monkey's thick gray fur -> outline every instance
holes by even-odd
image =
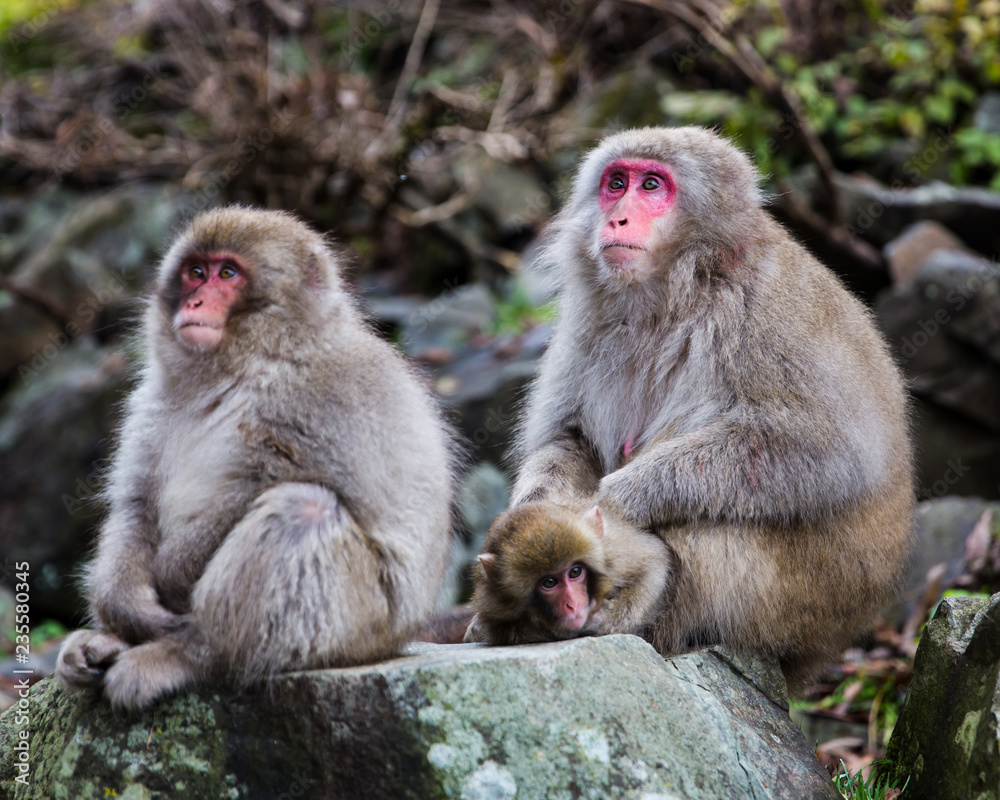
[[[96,628],[129,646],[105,659],[88,648],[87,633],[75,635],[61,655],[59,673],[70,686],[101,685],[116,706],[143,707],[162,694],[196,681],[219,676],[244,685],[283,670],[366,662],[394,653],[433,610],[450,543],[453,484],[450,437],[425,387],[390,346],[371,331],[342,285],[339,258],[321,238],[289,214],[231,207],[199,216],[165,254],[142,332],[147,351],[138,386],[129,399],[107,491],[108,512],[86,580]],[[235,253],[250,266],[246,294],[232,312],[219,349],[203,353],[181,345],[173,326],[178,268],[190,253]]]
[[[869,623],[895,588],[911,538],[914,496],[906,398],[901,377],[866,307],[764,211],[756,170],[738,149],[715,133],[697,128],[635,130],[609,137],[583,160],[569,202],[552,223],[543,257],[558,267],[562,285],[557,326],[530,394],[516,450],[519,472],[512,501],[596,493],[602,506],[620,509],[631,522],[659,531],[678,556],[676,600],[653,640],[664,651],[676,652],[695,643],[719,641],[780,656],[793,678],[802,677]],[[678,190],[672,208],[656,220],[649,253],[629,274],[618,274],[604,263],[598,240],[604,217],[596,199],[604,166],[619,158],[655,160],[667,165]],[[622,452],[626,440],[635,440],[630,459]]]

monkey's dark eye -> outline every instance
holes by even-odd
[[[539,582],[539,586],[543,589],[550,590],[554,588],[558,585],[558,581],[555,577],[549,576],[544,578]]]
[[[654,190],[660,188],[660,182],[657,178],[653,177],[647,177],[642,184],[642,188],[646,190]]]
[[[579,578],[583,574],[583,569],[582,565],[577,564],[570,568],[567,574],[569,578],[574,580]]]
[[[188,276],[194,280],[204,280],[206,277],[206,272],[204,267],[197,264],[195,264],[188,267]]]
[[[609,182],[609,189],[615,191],[619,191],[625,189],[625,184],[624,179],[620,176],[613,176]]]
[[[220,270],[219,275],[222,279],[228,280],[237,276],[238,272],[234,264],[228,263],[224,263]]]

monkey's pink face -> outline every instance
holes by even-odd
[[[587,582],[587,568],[583,564],[575,563],[554,574],[543,577],[538,584],[538,590],[542,599],[548,606],[556,622],[555,626],[558,631],[568,633],[579,632],[588,621],[595,604],[590,599]]]
[[[219,347],[225,334],[225,328],[233,309],[241,299],[247,283],[246,267],[238,256],[227,252],[212,253],[197,253],[187,256],[181,263],[178,276],[180,300],[174,319],[174,327],[181,342],[194,351],[212,351]]]
[[[602,174],[599,190],[599,206],[602,213],[602,223],[598,241],[601,258],[611,272],[627,280],[636,276],[652,248],[657,221],[670,210],[676,197],[676,187],[668,165],[652,160],[617,159],[606,166]]]

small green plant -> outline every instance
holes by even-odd
[[[982,96],[1000,86],[1000,22],[996,0],[978,3],[948,3],[941,0],[916,0],[910,5],[891,0],[865,0],[844,13],[837,47],[814,56],[814,51],[796,45],[779,3],[729,3],[725,13],[736,31],[745,35],[788,93],[797,98],[803,117],[820,137],[840,169],[861,169],[888,182],[915,185],[936,179],[1000,189],[1000,134],[977,126],[974,118]],[[671,121],[717,126],[751,153],[764,174],[780,178],[802,163],[801,146],[794,135],[797,120],[781,111],[757,89],[743,92],[676,92],[663,98],[662,109]],[[711,48],[705,48],[704,70],[719,59]]]
[[[535,324],[554,320],[556,316],[556,305],[554,301],[539,305],[533,304],[526,289],[520,284],[515,282],[506,297],[501,297],[497,302],[495,319],[489,333],[496,335],[521,332]]]
[[[893,800],[904,797],[905,790],[909,781],[909,777],[901,788],[898,784],[898,779],[893,779],[877,770],[872,772],[871,776],[865,780],[860,769],[852,774],[847,768],[843,760],[841,760],[837,772],[834,776],[834,785],[846,800]],[[886,760],[872,762],[872,766],[888,764]]]
[[[64,636],[67,632],[65,626],[58,622],[53,620],[45,620],[31,628],[31,639],[32,645],[39,645],[50,640]]]

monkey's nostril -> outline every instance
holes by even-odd
[[[627,218],[618,221],[618,225],[621,226],[625,226],[628,222]]]

